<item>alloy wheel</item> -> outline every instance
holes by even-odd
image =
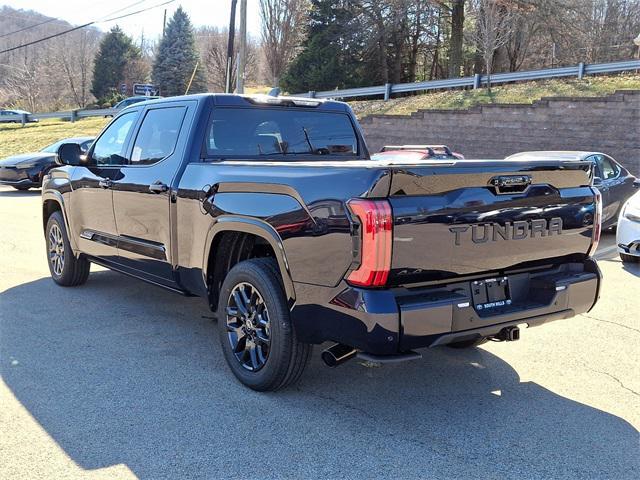
[[[227,302],[226,313],[226,319],[227,335],[234,355],[237,361],[246,369],[254,372],[260,370],[266,363],[270,348],[270,326],[268,310],[261,295],[255,287],[249,283],[243,282],[238,284],[232,289]]]
[[[49,261],[53,271],[56,276],[61,276],[63,272],[65,256],[63,235],[59,226],[54,223],[51,227],[49,231],[48,243],[49,247]]]

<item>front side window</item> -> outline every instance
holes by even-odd
[[[169,156],[173,151],[176,145],[186,110],[185,107],[171,107],[169,108],[161,108],[150,110],[146,114],[136,138],[133,149],[131,161],[131,165],[149,165],[157,162]]]
[[[91,156],[96,165],[124,165],[128,163],[125,150],[126,147],[125,142],[129,132],[135,120],[137,112],[128,112],[114,120],[107,129],[96,142]]]
[[[208,156],[223,158],[245,158],[249,159],[303,157],[317,156],[319,160],[328,157],[337,157],[354,158],[358,153],[358,141],[352,124],[348,115],[340,113],[299,110],[292,108],[275,108],[219,108],[214,111],[209,125],[206,143]]]

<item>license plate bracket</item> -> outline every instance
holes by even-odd
[[[475,309],[479,311],[483,311],[506,306],[511,305],[512,301],[510,296],[509,283],[508,277],[504,277],[473,281],[471,284],[472,297]]]

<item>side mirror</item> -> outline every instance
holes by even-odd
[[[59,165],[65,165],[76,166],[81,164],[85,158],[79,144],[75,143],[66,143],[59,146],[56,158],[56,163]]]
[[[599,177],[595,176],[593,179],[593,185],[595,186],[602,185],[603,181],[601,177]]]
[[[637,179],[633,182],[633,186],[636,188],[640,188],[640,178],[635,178]]]

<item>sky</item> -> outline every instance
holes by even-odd
[[[177,0],[167,5],[152,9],[145,12],[112,22],[102,23],[95,26],[103,31],[107,31],[117,23],[127,34],[138,40],[144,32],[144,38],[155,38],[161,36],[164,10],[166,10],[168,20],[179,5],[187,12],[195,26],[214,26],[221,27],[228,26],[231,0]],[[74,25],[84,24],[97,19],[117,16],[161,4],[168,0],[12,0],[0,0],[0,6],[7,5],[15,9],[33,10],[45,15],[65,20]],[[247,15],[247,28],[250,35],[258,37],[260,32],[259,0],[248,0]],[[239,0],[235,27],[239,27]]]

